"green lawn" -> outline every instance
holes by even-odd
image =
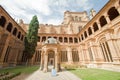
[[[94,69],[88,68],[90,69],[85,68],[87,69],[68,69],[69,71],[73,73],[79,77],[83,80],[120,80],[120,72],[116,72],[104,70],[98,69]]]
[[[32,73],[38,69],[39,69],[39,66],[22,66],[13,68],[0,69],[0,73],[7,72],[14,73],[18,73],[19,72],[28,74]]]

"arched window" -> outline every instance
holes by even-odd
[[[73,38],[71,36],[69,39],[69,43],[73,43]]]
[[[21,36],[21,32],[19,32],[17,37],[18,37],[19,40]]]
[[[78,43],[78,40],[75,36],[74,41],[76,43]]]
[[[87,37],[87,32],[85,30],[84,35],[86,39]]]
[[[7,25],[7,29],[10,33],[11,32],[13,27],[12,23],[10,23]]]
[[[46,37],[44,35],[42,38],[42,42],[45,41],[46,41]]]
[[[72,49],[72,54],[73,62],[79,62],[79,58],[78,51],[76,49]]]
[[[101,27],[102,27],[107,24],[107,22],[104,16],[101,16],[99,20],[100,22]]]
[[[118,16],[119,16],[119,14],[115,7],[111,7],[113,8],[110,8],[108,12],[109,18],[111,20],[112,20]]]
[[[94,32],[95,32],[99,29],[97,24],[96,21],[93,25]]]
[[[40,42],[40,36],[38,36],[37,41]],[[23,36],[23,35],[22,34],[22,36]]]
[[[6,20],[4,16],[1,16],[0,19],[0,26],[4,27],[6,22]]]
[[[68,41],[67,37],[64,37],[64,42],[67,43]]]
[[[92,30],[90,26],[88,29],[88,34],[91,35],[92,34]]]
[[[81,35],[81,39],[84,40],[83,35],[82,33]]]
[[[62,42],[63,42],[63,38],[61,37],[59,37],[59,41]]]
[[[14,36],[16,36],[17,32],[17,28],[14,28],[13,33]]]

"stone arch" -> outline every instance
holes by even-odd
[[[96,22],[94,22],[93,27],[95,33],[97,30],[99,30],[98,26]]]
[[[71,37],[69,37],[69,43],[73,43],[73,38]]]
[[[9,22],[6,29],[10,32],[11,32],[13,27],[12,23]]]
[[[63,42],[63,37],[59,37],[59,42]]]
[[[92,30],[90,26],[88,29],[88,34],[91,35],[92,34]]]
[[[1,16],[0,19],[0,26],[4,27],[6,22],[6,18],[3,16]]]
[[[66,37],[64,37],[64,42],[67,43],[68,43],[68,38]]]
[[[77,43],[78,43],[78,41],[77,37],[74,37],[74,42]]]
[[[16,27],[15,27],[13,31],[13,35],[16,36],[17,32],[18,31]]]
[[[21,32],[19,30],[18,34],[17,38],[18,37],[19,40],[21,36]]]
[[[104,16],[101,16],[99,20],[100,22],[101,27],[102,27],[107,24],[107,22]]]
[[[87,32],[85,30],[84,35],[86,39],[87,37]]]
[[[109,19],[112,20],[116,18],[118,15],[119,17],[119,13],[115,7],[111,7],[108,11]]]
[[[55,66],[55,51],[51,49],[49,49],[48,51],[47,49],[48,61],[48,65],[52,65]]]

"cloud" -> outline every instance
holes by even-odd
[[[12,0],[12,3],[11,0],[0,0],[0,3],[13,18],[18,19],[22,18],[23,19],[25,23],[29,23],[33,15],[37,15],[40,23],[45,23],[56,24],[60,24],[62,22],[64,13],[66,10],[75,11],[79,11],[91,9],[94,6],[90,4],[89,0],[34,0],[36,1],[28,0]]]

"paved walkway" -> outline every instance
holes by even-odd
[[[70,72],[65,70],[61,72],[59,72],[58,71],[57,76],[51,76],[51,72],[49,72],[45,73],[39,70],[38,70],[35,72],[27,78],[24,80],[82,80]]]

